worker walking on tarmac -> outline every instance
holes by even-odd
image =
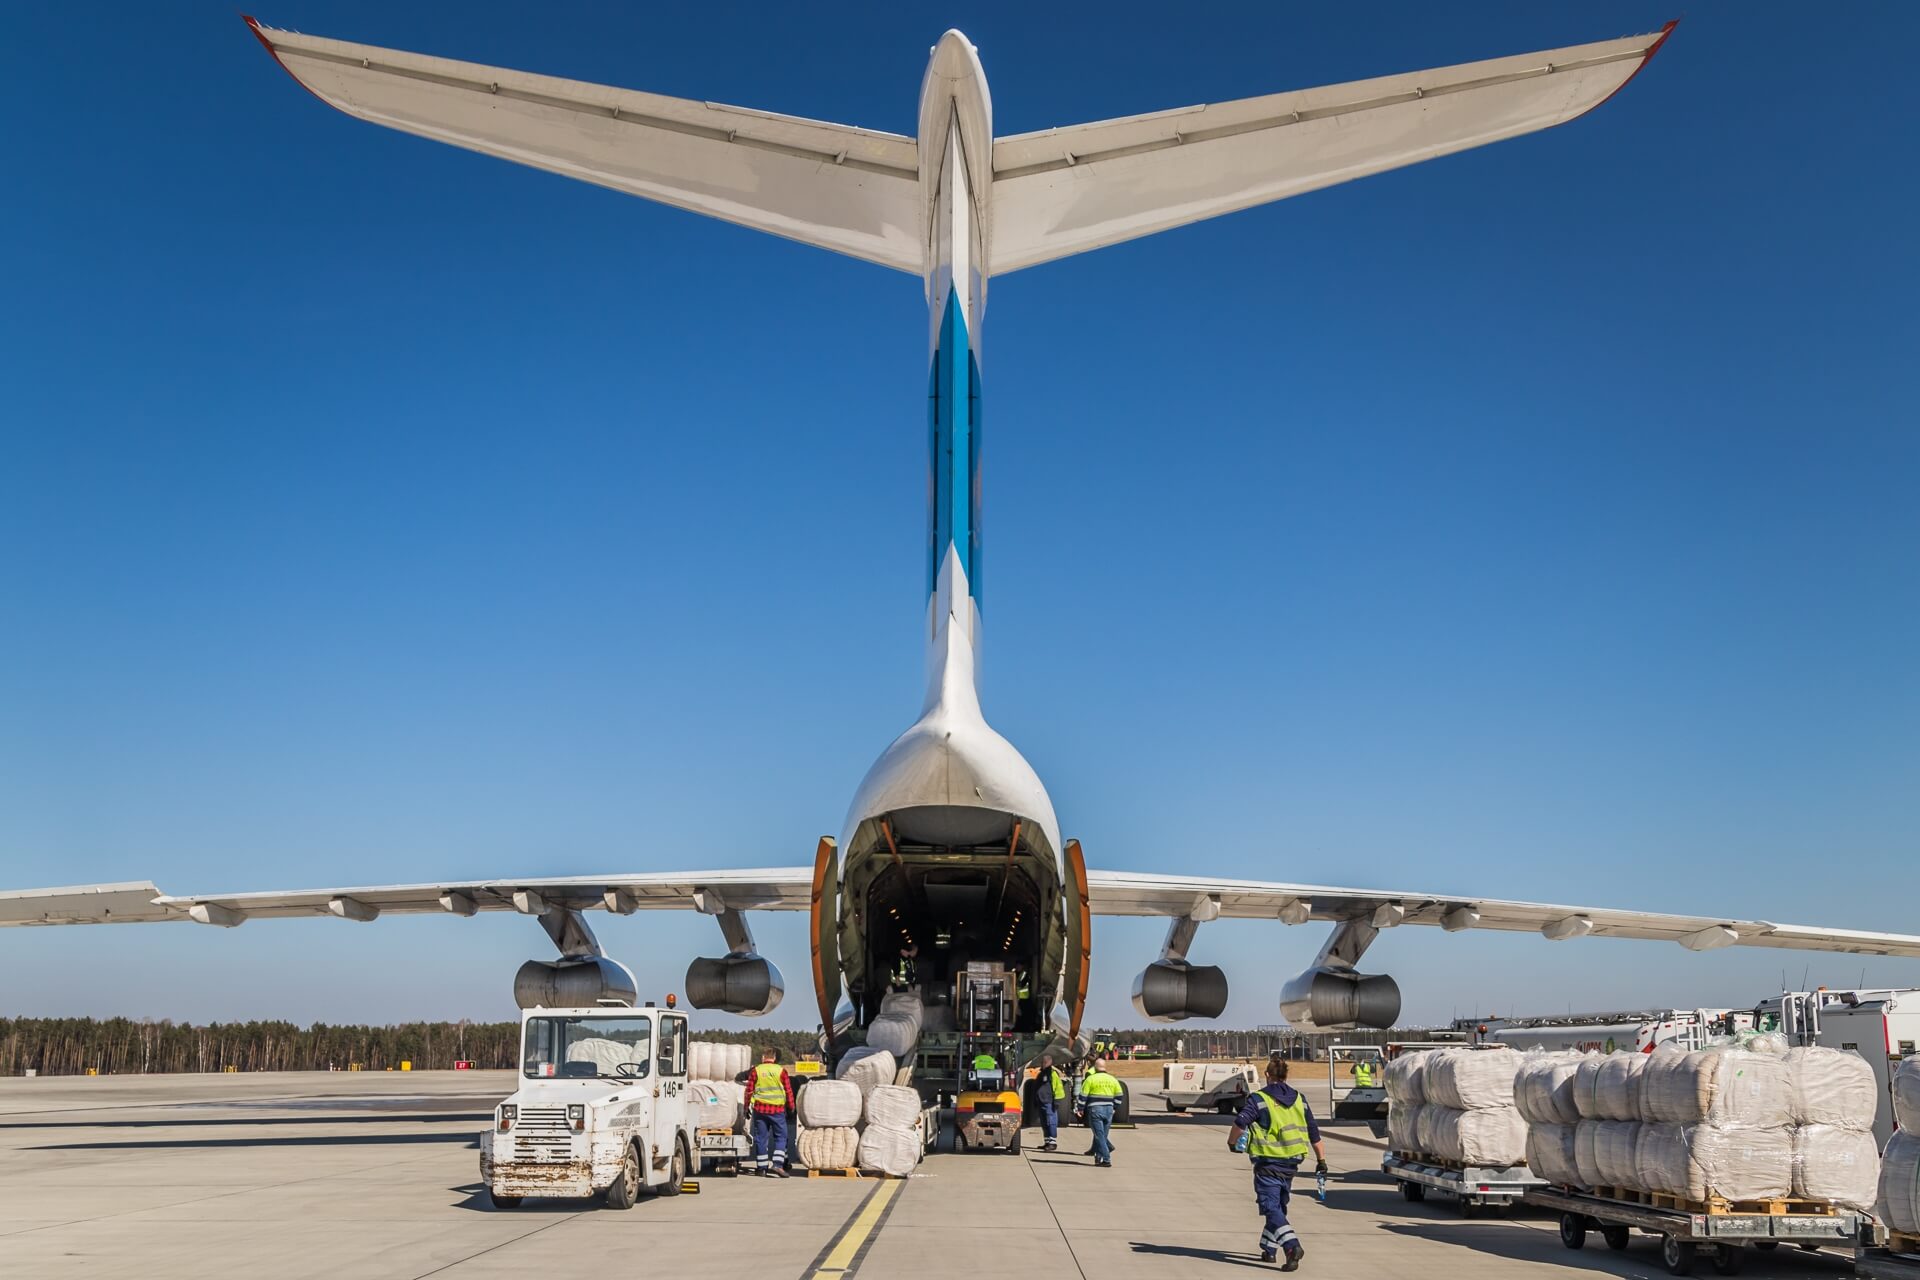
[[[1039,1109],[1044,1137],[1043,1150],[1047,1152],[1057,1151],[1058,1104],[1067,1096],[1065,1082],[1050,1054],[1042,1054],[1036,1075],[1035,1095]]]
[[[1109,1136],[1111,1123],[1125,1089],[1115,1077],[1107,1073],[1104,1060],[1096,1058],[1089,1073],[1081,1080],[1077,1108],[1092,1132],[1093,1142],[1091,1153],[1096,1167],[1112,1167],[1112,1149]]]
[[[1252,1161],[1255,1198],[1266,1222],[1259,1243],[1261,1261],[1271,1262],[1284,1252],[1283,1271],[1295,1271],[1305,1253],[1285,1214],[1293,1179],[1310,1150],[1316,1158],[1316,1173],[1326,1173],[1327,1163],[1318,1125],[1304,1097],[1286,1083],[1289,1064],[1275,1052],[1266,1066],[1266,1087],[1252,1094],[1239,1111],[1228,1137],[1229,1150],[1244,1151]]]
[[[770,1048],[763,1052],[761,1061],[748,1076],[747,1089],[755,1156],[755,1175],[787,1177],[787,1115],[796,1108],[792,1077],[777,1061],[777,1051]]]

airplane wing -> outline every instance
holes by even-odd
[[[511,911],[538,916],[551,907],[606,910],[620,915],[647,909],[678,909],[717,914],[722,910],[808,910],[814,870],[794,868],[439,882],[410,885],[182,896],[164,895],[151,882],[0,892],[0,926],[186,921],[230,927],[254,918],[328,917],[368,922],[383,914],[451,914],[470,916],[481,911]]]
[[[1090,870],[1087,877],[1091,911],[1099,915],[1278,919],[1286,923],[1365,921],[1379,928],[1403,924],[1437,926],[1453,932],[1472,928],[1539,933],[1552,941],[1591,936],[1673,941],[1695,952],[1735,945],[1920,958],[1920,936],[1825,928],[1719,917],[1694,916],[1392,891]]]
[[[994,142],[990,266],[999,274],[1560,124],[1586,113],[1619,90],[1657,51],[1675,24],[1657,33],[1424,71],[999,138]]]
[[[912,138],[735,107],[681,99],[269,29],[248,17],[248,26],[281,66],[324,102],[363,120],[625,192],[917,274],[923,266],[918,150]]]

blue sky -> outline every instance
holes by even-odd
[[[986,322],[986,712],[1035,765],[1095,865],[1463,892],[1920,931],[1920,596],[1913,166],[1895,161],[1920,122],[1890,51],[1920,40],[1916,10],[1890,5],[1820,28],[1798,9],[1705,5],[1624,94],[1571,126],[996,280]],[[912,278],[350,121],[296,89],[224,6],[35,7],[0,15],[9,198],[0,201],[0,601],[0,885],[151,879],[180,893],[803,861],[920,698],[926,313]],[[1654,6],[1250,6],[1169,24],[1164,6],[803,8],[407,6],[280,0],[273,26],[910,133],[925,50],[951,24],[981,46],[1002,134],[1654,30],[1672,11]],[[548,944],[524,919],[0,931],[0,1012],[349,1019],[511,1016],[511,970]],[[1368,956],[1402,980],[1410,1019],[1489,1010],[1750,1002],[1788,978],[1853,984],[1863,963],[1844,957],[1401,930]],[[1227,1025],[1263,1024],[1322,932],[1246,922],[1208,926],[1194,951],[1233,975]],[[659,991],[718,938],[709,920],[640,916],[604,923],[602,939]],[[1099,923],[1092,1017],[1133,1022],[1126,989],[1162,933],[1150,920]],[[782,1024],[812,1022],[800,920],[761,916],[758,935],[793,984]],[[1920,986],[1920,962],[1878,961],[1868,982]]]

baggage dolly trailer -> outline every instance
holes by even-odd
[[[1710,1262],[1714,1271],[1725,1276],[1739,1271],[1745,1248],[1772,1250],[1788,1244],[1810,1252],[1828,1246],[1851,1251],[1870,1238],[1870,1219],[1849,1209],[1815,1213],[1698,1211],[1694,1208],[1670,1208],[1601,1196],[1547,1185],[1528,1190],[1522,1202],[1560,1214],[1560,1240],[1569,1250],[1583,1248],[1589,1231],[1598,1231],[1611,1250],[1626,1250],[1635,1231],[1659,1237],[1663,1267],[1672,1275],[1691,1275],[1697,1264]]]
[[[1423,1201],[1431,1190],[1455,1198],[1466,1213],[1481,1207],[1508,1207],[1518,1203],[1529,1189],[1548,1185],[1522,1165],[1507,1167],[1485,1167],[1444,1163],[1417,1154],[1388,1152],[1382,1159],[1382,1171],[1398,1182],[1401,1195],[1410,1202]]]

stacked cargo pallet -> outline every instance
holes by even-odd
[[[1920,1254],[1920,1058],[1907,1058],[1894,1073],[1891,1084],[1894,1115],[1898,1128],[1889,1142],[1882,1157],[1876,1214],[1889,1233],[1889,1246],[1898,1253]]]
[[[1528,1123],[1527,1148],[1531,1168],[1548,1181],[1654,1206],[1722,1213],[1740,1205],[1761,1212],[1816,1212],[1833,1207],[1864,1209],[1872,1201],[1879,1165],[1871,1134],[1875,1108],[1871,1068],[1856,1054],[1820,1048],[1786,1050],[1779,1038],[1762,1036],[1692,1052],[1674,1049],[1605,1055],[1532,1054],[1521,1068],[1514,1087],[1520,1111]]]
[[[1515,1107],[1514,1081],[1522,1056],[1506,1048],[1480,1050],[1460,1047],[1402,1055],[1387,1066],[1386,1085],[1389,1099],[1388,1132],[1390,1150],[1454,1165],[1505,1168],[1524,1163],[1527,1127]]]

